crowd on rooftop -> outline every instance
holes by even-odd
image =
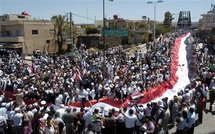
[[[85,47],[75,48],[76,55],[66,55],[55,56],[35,50],[32,56],[32,64],[26,63],[20,56],[15,53],[10,53],[10,57],[6,60],[2,60],[0,64],[0,89],[1,93],[0,100],[0,134],[8,133],[13,134],[71,134],[75,133],[80,134],[117,134],[121,133],[132,134],[141,134],[145,133],[150,134],[156,133],[157,134],[168,133],[170,124],[177,127],[176,134],[183,134],[185,133],[192,134],[194,130],[197,114],[198,116],[198,122],[202,123],[203,110],[204,112],[208,92],[210,97],[210,110],[212,110],[212,105],[215,99],[215,73],[214,75],[215,67],[214,55],[208,54],[207,45],[199,51],[193,50],[194,54],[196,55],[195,60],[200,64],[196,64],[196,71],[197,77],[191,81],[191,84],[181,91],[171,100],[164,98],[157,102],[151,102],[146,105],[139,105],[135,104],[121,109],[106,109],[102,107],[94,109],[85,106],[85,102],[91,100],[98,100],[105,96],[111,99],[115,99],[122,102],[135,93],[147,91],[163,82],[168,81],[171,75],[170,69],[171,59],[171,49],[180,33],[173,33],[162,36],[159,40],[156,46],[150,45],[146,52],[142,50],[138,50],[132,55],[125,54],[121,48],[110,48],[105,52],[95,51],[88,51]],[[81,101],[82,103],[81,109],[69,107],[69,104]]]

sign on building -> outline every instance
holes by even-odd
[[[69,38],[67,39],[66,40],[66,44],[72,44],[72,40]]]
[[[105,30],[103,34],[105,35],[103,36],[110,36],[119,37],[128,36],[128,31],[126,30]]]

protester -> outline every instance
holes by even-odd
[[[182,111],[182,113],[180,113],[178,117],[176,119],[176,125],[177,129],[176,130],[176,134],[182,134],[186,133],[186,129],[187,123],[186,125],[187,121],[187,112],[186,111]]]
[[[71,133],[72,134],[74,133],[74,113],[71,113],[71,108],[67,108],[66,111],[67,112],[63,114],[62,117],[63,122],[65,123],[66,131],[67,134]]]
[[[131,109],[127,112],[129,113],[125,113],[124,116],[125,117],[124,120],[126,130],[125,131],[126,134],[133,134],[135,130],[135,125],[137,121],[137,116],[135,115],[133,110]]]
[[[153,123],[153,119],[151,118],[146,118],[145,122],[142,128],[142,132],[149,134],[153,134],[155,131],[155,124]]]
[[[21,113],[21,109],[18,107],[17,107],[14,109],[15,113],[11,118],[13,122],[14,131],[15,130],[16,130],[16,134],[22,134],[23,130],[22,126],[23,128],[22,123],[23,125],[23,114]]]
[[[195,123],[196,119],[195,110],[194,108],[190,107],[187,119],[188,124],[187,125],[188,130],[187,131],[188,134],[193,134],[194,132]]]

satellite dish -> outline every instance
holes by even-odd
[[[157,3],[162,3],[164,1],[162,0],[158,0]]]
[[[148,1],[147,4],[153,4],[153,2],[152,1]]]
[[[142,19],[145,20],[148,18],[146,16],[142,16]]]

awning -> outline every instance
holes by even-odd
[[[22,48],[22,44],[20,43],[0,43],[0,48]]]
[[[0,48],[3,48],[6,43],[1,43],[0,41]]]

